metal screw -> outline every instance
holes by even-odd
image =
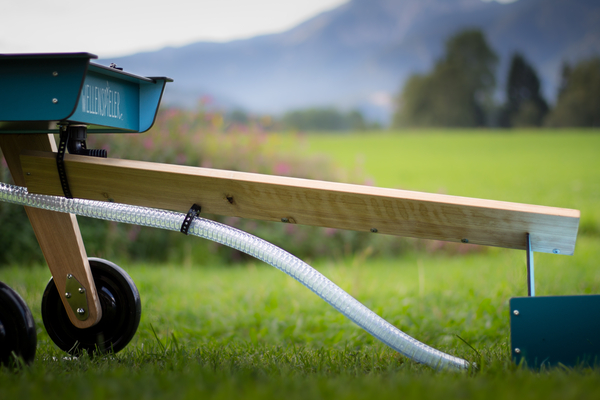
[[[57,98],[53,98],[52,101],[52,103],[56,104],[57,102],[58,104],[58,99]]]
[[[72,274],[68,274],[67,277],[67,279],[72,279],[73,277],[73,275]]]
[[[281,217],[281,222],[286,223],[290,222],[289,221],[289,218],[284,218],[286,217],[282,218]]]
[[[373,233],[377,233],[378,231],[378,229],[376,228],[372,228],[369,230]]]
[[[32,174],[29,172],[27,172],[26,175],[29,176]]]
[[[57,71],[53,71],[52,75],[55,77],[58,76],[58,72]]]
[[[85,310],[82,308],[78,308],[77,311],[77,313],[81,314],[81,315],[85,313]]]
[[[66,292],[65,295],[66,298],[71,298],[71,296],[72,296],[70,292]]]
[[[514,310],[513,313],[516,317],[517,316],[519,315],[519,311],[518,310]]]
[[[462,241],[460,242],[465,243],[469,243],[469,240],[465,238],[464,238],[460,240]]]
[[[560,250],[558,249],[553,249],[553,253],[556,254],[560,254]]]
[[[518,348],[516,348],[514,349],[515,353],[520,354],[521,350]]]
[[[85,293],[85,289],[82,287],[79,288],[79,293],[81,293],[81,294]]]

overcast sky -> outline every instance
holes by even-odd
[[[168,46],[179,46],[200,41],[225,41],[284,31],[315,15],[343,4],[349,0],[147,0],[0,0],[0,53],[53,52],[91,52],[103,58],[162,48]]]

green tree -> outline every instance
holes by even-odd
[[[282,122],[285,128],[289,129],[309,131],[318,131],[365,130],[367,125],[362,114],[357,109],[347,113],[344,113],[334,108],[308,108],[310,109],[295,110],[287,112],[282,118]]]
[[[446,43],[444,56],[436,64],[432,72],[424,75],[412,75],[407,81],[399,96],[393,122],[393,127],[412,126],[441,126],[464,127],[486,125],[486,110],[490,107],[493,90],[496,84],[495,73],[498,57],[488,44],[481,30],[465,30],[451,37]]]
[[[600,127],[600,57],[594,57],[580,62],[573,67],[566,63],[563,67],[562,74],[562,82],[559,88],[557,103],[546,121],[548,125],[555,126]]]
[[[351,130],[356,131],[363,131],[367,129],[367,125],[363,116],[361,112],[357,110],[353,110],[346,115],[347,124]]]
[[[513,126],[540,126],[549,109],[547,102],[540,93],[540,81],[535,71],[531,65],[527,63],[523,56],[519,53],[515,53],[512,58],[507,81],[506,93],[507,99],[501,118],[501,125],[506,127]]]

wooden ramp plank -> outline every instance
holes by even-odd
[[[281,222],[284,217],[291,223],[370,232],[374,229],[381,234],[460,242],[517,249],[526,249],[526,232],[531,234],[534,251],[551,253],[557,250],[562,254],[573,255],[580,216],[579,210],[575,210],[426,193],[240,172],[116,159],[104,159],[72,155],[65,155],[65,165],[73,197],[106,201],[187,212],[193,203],[201,204],[203,213]],[[32,193],[63,196],[55,164],[55,154],[27,151],[21,155],[27,186]]]

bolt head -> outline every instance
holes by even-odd
[[[55,77],[58,76],[58,72],[57,71],[53,71],[52,75]]]
[[[67,279],[72,279],[73,277],[73,275],[72,274],[68,274],[67,277]]]
[[[519,315],[519,311],[518,310],[514,310],[513,313],[516,317],[517,316]]]
[[[469,243],[469,240],[465,238],[464,238],[460,240],[462,241],[460,242],[465,243]]]
[[[85,288],[81,287],[79,289],[79,293],[81,293],[81,294],[85,293]]]
[[[78,308],[77,310],[77,314],[78,313],[81,315],[85,314],[85,310],[82,308]]]
[[[560,254],[560,250],[558,249],[553,249],[553,253],[556,254]]]
[[[377,233],[378,231],[378,229],[376,228],[372,228],[369,230],[373,233]]]
[[[520,354],[521,350],[519,348],[515,348],[514,350],[516,354]]]
[[[66,292],[65,295],[66,298],[71,298],[72,295],[70,294],[72,293]]]
[[[52,101],[53,104],[57,104],[58,103],[58,99],[57,98],[53,98]]]
[[[281,222],[286,223],[290,222],[289,221],[289,219],[284,217],[285,218],[281,218]]]

